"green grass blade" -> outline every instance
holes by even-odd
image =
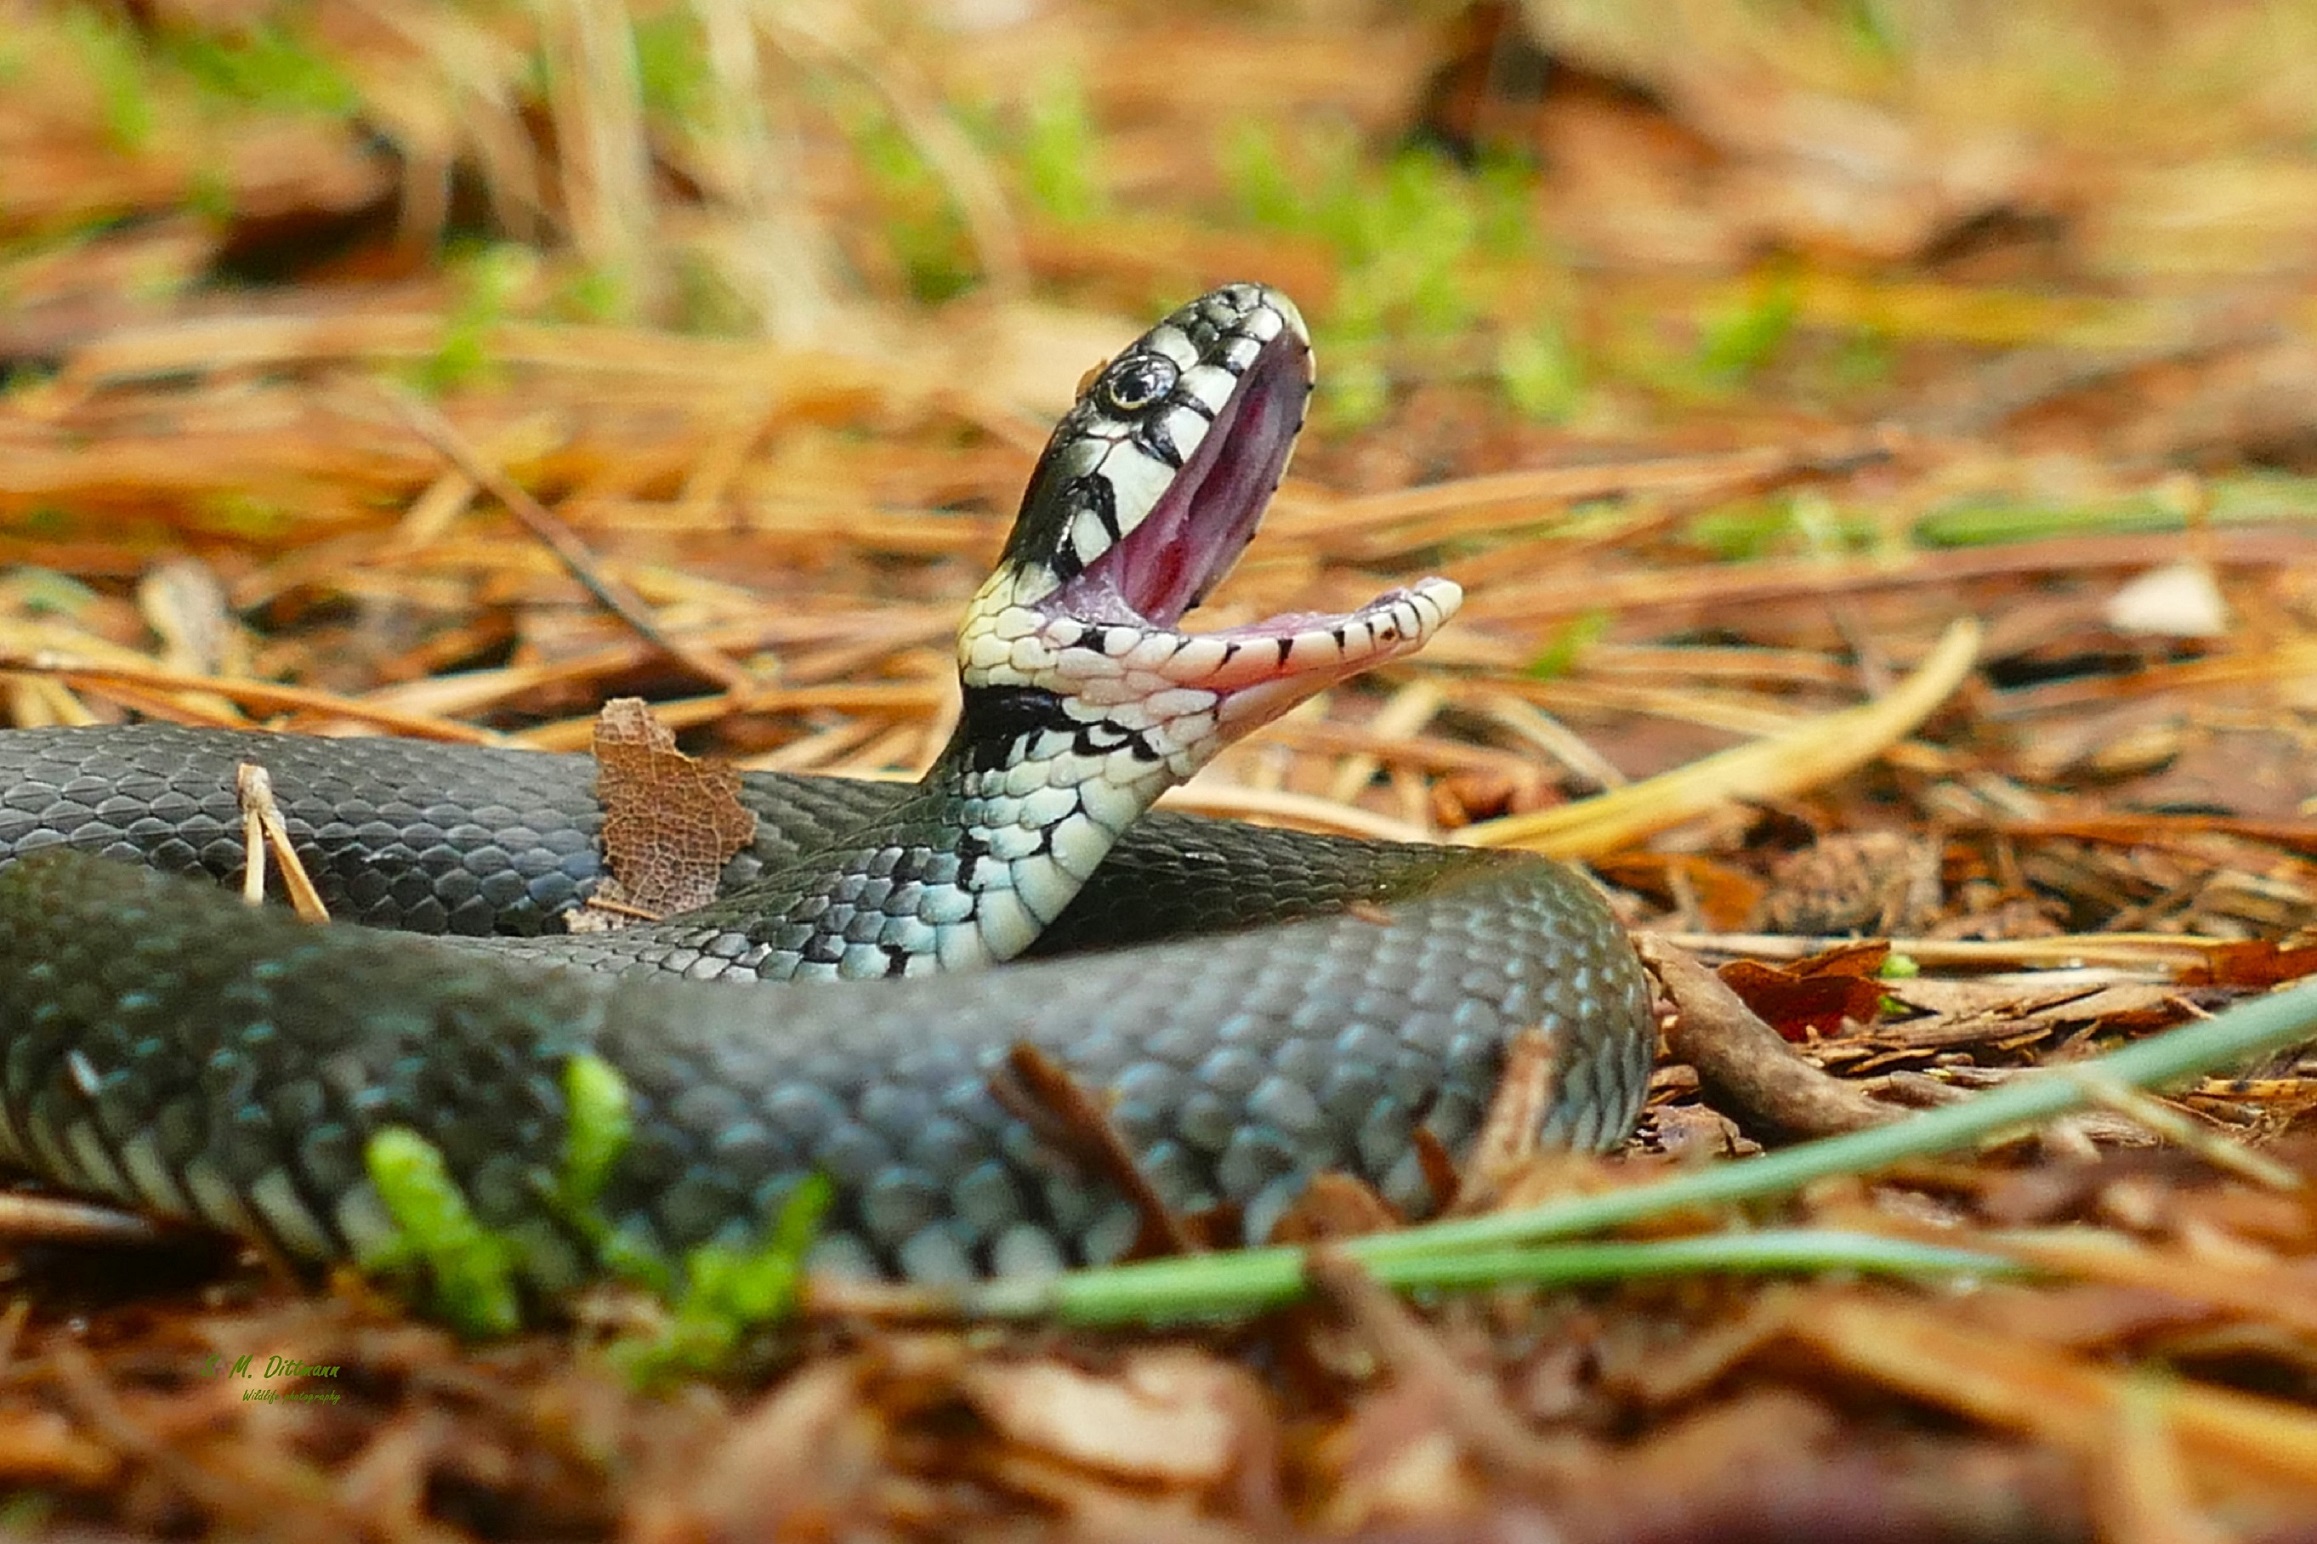
[[[2091,1100],[2094,1082],[2158,1088],[2197,1075],[2219,1072],[2317,1037],[2317,984],[2303,984],[2081,1064],[2022,1076],[1999,1089],[1885,1126],[1800,1145],[1762,1158],[1718,1165],[1651,1185],[1548,1202],[1535,1207],[1437,1223],[1348,1242],[1343,1249],[1389,1281],[1420,1262],[1459,1252],[1521,1249],[1673,1212],[1781,1197],[1823,1177],[1876,1172],[1902,1161],[1945,1153],[2081,1108]],[[1249,1311],[1296,1299],[1304,1291],[1301,1250],[1277,1246],[1070,1273],[1042,1282],[993,1282],[964,1296],[966,1312],[997,1317],[1052,1315],[1071,1322],[1115,1322],[1151,1316],[1213,1316]]]

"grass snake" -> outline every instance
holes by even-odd
[[[837,1195],[811,1263],[932,1281],[1111,1261],[1137,1236],[1134,1206],[997,1095],[992,1079],[1014,1045],[1037,1046],[1095,1095],[1154,1191],[1178,1209],[1236,1208],[1246,1237],[1263,1238],[1317,1171],[1348,1170],[1412,1214],[1434,1205],[1419,1127],[1457,1153],[1474,1133],[1513,1034],[1539,1027],[1555,1047],[1545,1136],[1583,1148],[1619,1141],[1639,1105],[1654,1039],[1648,990],[1629,942],[1586,880],[1540,857],[1320,837],[1143,809],[1231,740],[1326,685],[1422,643],[1456,607],[1455,586],[1429,580],[1342,617],[1292,616],[1205,636],[1173,630],[1250,539],[1299,431],[1311,373],[1302,321],[1275,290],[1232,284],[1179,309],[1089,379],[1034,470],[1019,522],[959,633],[963,710],[950,748],[915,786],[747,773],[742,791],[759,824],[710,907],[615,934],[569,934],[561,919],[605,878],[593,761],[510,749],[140,725],[0,732],[0,1155],[72,1189],[255,1237],[297,1258],[359,1256],[392,1232],[363,1155],[376,1132],[401,1126],[434,1145],[478,1218],[515,1243],[532,1286],[556,1292],[600,1274],[603,1238],[557,1205],[571,1058],[600,1057],[626,1084],[634,1130],[597,1205],[621,1250],[673,1262],[700,1245],[750,1240],[809,1172],[828,1175]],[[260,762],[335,919],[375,925],[317,927],[178,876],[237,879],[244,864],[234,770]],[[771,990],[700,977],[886,977]]]

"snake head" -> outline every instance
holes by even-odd
[[[1172,625],[1224,576],[1248,543],[1292,453],[1313,382],[1308,331],[1291,300],[1265,285],[1225,284],[1169,315],[1090,376],[1051,437],[1031,477],[1018,519],[984,595],[1024,605],[1056,599],[1056,608],[1082,617]]]
[[[1047,747],[1114,748],[1148,770],[1139,783],[1186,778],[1225,744],[1331,683],[1419,647],[1459,606],[1462,591],[1442,578],[1392,592],[1347,615],[1294,614],[1215,634],[1187,635],[1175,626],[1230,569],[1250,540],[1281,478],[1302,425],[1313,373],[1308,333],[1292,302],[1266,285],[1227,284],[1175,311],[1089,377],[1040,458],[998,567],[969,608],[957,649],[967,699],[960,734],[995,757],[1033,733],[1059,735]]]

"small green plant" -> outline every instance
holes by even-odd
[[[1741,385],[1769,362],[1792,333],[1799,313],[1800,287],[1798,278],[1790,269],[1778,268],[1761,277],[1746,296],[1708,316],[1702,324],[1695,358],[1696,370],[1707,387],[1729,389]]]
[[[835,1192],[825,1176],[815,1174],[802,1181],[782,1204],[759,1242],[749,1246],[703,1245],[684,1260],[681,1288],[672,1296],[670,1315],[658,1331],[622,1340],[610,1349],[614,1364],[637,1383],[651,1384],[686,1375],[713,1374],[727,1367],[747,1336],[759,1328],[782,1321],[794,1311],[805,1276],[805,1262]]]
[[[593,1225],[600,1223],[599,1203],[618,1161],[632,1140],[633,1126],[628,1090],[617,1069],[594,1055],[575,1055],[566,1063],[564,1081],[565,1107],[565,1149],[559,1181],[558,1207],[566,1217]]]
[[[956,208],[951,190],[905,132],[880,105],[862,93],[840,93],[831,102],[862,167],[878,209],[886,247],[900,265],[912,293],[921,301],[938,302],[966,291],[978,278],[978,264],[965,222]]]
[[[204,89],[230,103],[337,117],[349,116],[360,107],[360,97],[351,80],[307,39],[280,25],[268,23],[226,35],[208,31],[170,30],[158,35],[156,53]]]
[[[1897,362],[1897,351],[1889,335],[1878,330],[1860,329],[1845,334],[1826,367],[1829,390],[1838,397],[1848,397],[1882,387],[1889,383]]]
[[[587,265],[570,272],[556,288],[547,305],[547,310],[559,319],[585,323],[608,323],[628,313],[631,301],[628,284],[616,272],[601,266]]]
[[[143,149],[153,137],[155,121],[150,72],[140,44],[127,25],[109,12],[88,6],[67,9],[61,17],[65,35],[96,88],[106,134],[116,148],[129,153]]]
[[[1082,85],[1074,74],[1058,73],[1041,78],[1024,105],[1022,123],[1015,151],[1025,192],[1036,206],[1060,221],[1073,223],[1091,220],[1103,212],[1104,202],[1099,180],[1099,144]]]
[[[617,1228],[600,1204],[634,1135],[631,1094],[616,1067],[584,1052],[564,1063],[564,1150],[543,1200],[548,1210],[586,1244],[603,1272],[646,1288],[669,1306],[660,1328],[619,1341],[610,1349],[614,1360],[639,1381],[718,1371],[750,1332],[793,1312],[807,1257],[834,1193],[825,1177],[813,1174],[796,1183],[754,1244],[703,1244],[673,1268],[646,1240]],[[508,1334],[522,1325],[521,1283],[547,1274],[516,1239],[489,1229],[476,1217],[439,1147],[406,1127],[389,1127],[371,1136],[364,1150],[367,1170],[394,1233],[364,1250],[358,1264],[377,1275],[424,1275],[428,1306],[466,1334],[482,1337]]]
[[[1339,425],[1369,421],[1389,400],[1382,355],[1406,346],[1454,366],[1501,306],[1505,274],[1534,263],[1538,243],[1530,210],[1534,173],[1517,163],[1493,162],[1471,171],[1433,152],[1411,149],[1377,166],[1348,132],[1317,133],[1290,150],[1269,127],[1249,124],[1231,133],[1221,150],[1225,175],[1243,217],[1255,226],[1321,240],[1335,253],[1341,277],[1333,302],[1312,321],[1330,361],[1321,389],[1323,406]],[[1574,410],[1580,377],[1563,335],[1548,326],[1515,331],[1495,351],[1494,374],[1525,410],[1551,418]]]
[[[1583,403],[1583,369],[1577,353],[1563,329],[1550,318],[1528,327],[1507,331],[1498,342],[1497,377],[1510,404],[1525,417],[1546,422],[1565,422],[1574,415]]]
[[[234,189],[223,168],[203,164],[190,172],[186,194],[186,205],[192,212],[219,227],[229,223],[235,212]]]
[[[494,367],[489,350],[491,331],[503,320],[537,275],[538,257],[530,248],[512,244],[497,244],[452,255],[451,269],[459,297],[446,317],[444,335],[434,354],[419,366],[418,382],[425,391],[436,395],[486,378]]]
[[[659,123],[679,125],[696,120],[710,83],[710,68],[705,41],[694,8],[677,6],[636,17],[631,34],[640,94],[646,113]]]
[[[521,1302],[517,1287],[520,1253],[512,1242],[489,1230],[475,1216],[439,1148],[408,1128],[392,1127],[373,1134],[364,1150],[369,1178],[396,1230],[394,1237],[365,1251],[357,1263],[368,1273],[391,1275],[421,1268],[431,1286],[431,1305],[463,1333],[480,1337],[510,1334],[522,1325]]]
[[[1795,551],[1812,554],[1847,553],[1871,550],[1883,534],[1881,527],[1868,515],[1847,511],[1815,491],[1805,490],[1736,501],[1704,511],[1685,524],[1686,537],[1725,562],[1746,562]]]
[[[1535,679],[1553,679],[1566,675],[1592,646],[1607,634],[1614,621],[1613,613],[1600,609],[1576,617],[1556,631],[1543,650],[1529,662],[1523,673]]]

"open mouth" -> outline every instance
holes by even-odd
[[[1251,540],[1292,453],[1310,389],[1310,351],[1298,327],[1286,327],[1261,346],[1147,515],[1047,599],[1047,607],[1075,616],[1170,628],[1225,576]],[[1151,443],[1171,422],[1195,421],[1192,408],[1180,407],[1156,417],[1140,437],[1115,449],[1151,458]]]
[[[1035,611],[1147,675],[1221,694],[1233,721],[1261,721],[1326,685],[1421,647],[1457,608],[1462,592],[1442,579],[1385,594],[1349,614],[1294,613],[1200,635],[1176,632],[1180,620],[1227,574],[1256,532],[1300,434],[1312,379],[1312,354],[1300,317],[1275,291],[1233,286],[1205,297],[1162,322],[1091,377],[1036,474],[1026,508],[1046,515],[1017,528],[1023,561],[1042,556],[1051,587],[1027,602]],[[1088,696],[1105,698],[1131,689],[1121,681],[1082,686]]]
[[[1104,710],[1171,687],[1196,688],[1237,733],[1332,683],[1419,648],[1455,612],[1462,592],[1447,580],[1426,579],[1345,614],[1297,613],[1199,635],[1176,631],[1180,621],[1226,575],[1251,540],[1290,459],[1311,389],[1312,357],[1304,324],[1286,297],[1257,285],[1228,285],[1176,311],[1090,377],[1035,468],[1019,520],[959,642],[969,690],[999,682],[1068,693],[1086,708]],[[1056,650],[1078,656],[1062,668]]]
[[[1089,378],[1034,469],[1017,524],[960,630],[957,653],[967,701],[958,735],[980,745],[1016,744],[1029,729],[1066,734],[1086,767],[1122,746],[1133,752],[1117,792],[1151,777],[1186,778],[1233,739],[1331,685],[1421,648],[1458,609],[1463,592],[1448,579],[1425,578],[1343,614],[1293,613],[1206,633],[1178,632],[1179,621],[1226,575],[1250,541],[1280,481],[1301,428],[1313,373],[1308,336],[1290,301],[1259,285],[1226,285],[1173,313]]]

